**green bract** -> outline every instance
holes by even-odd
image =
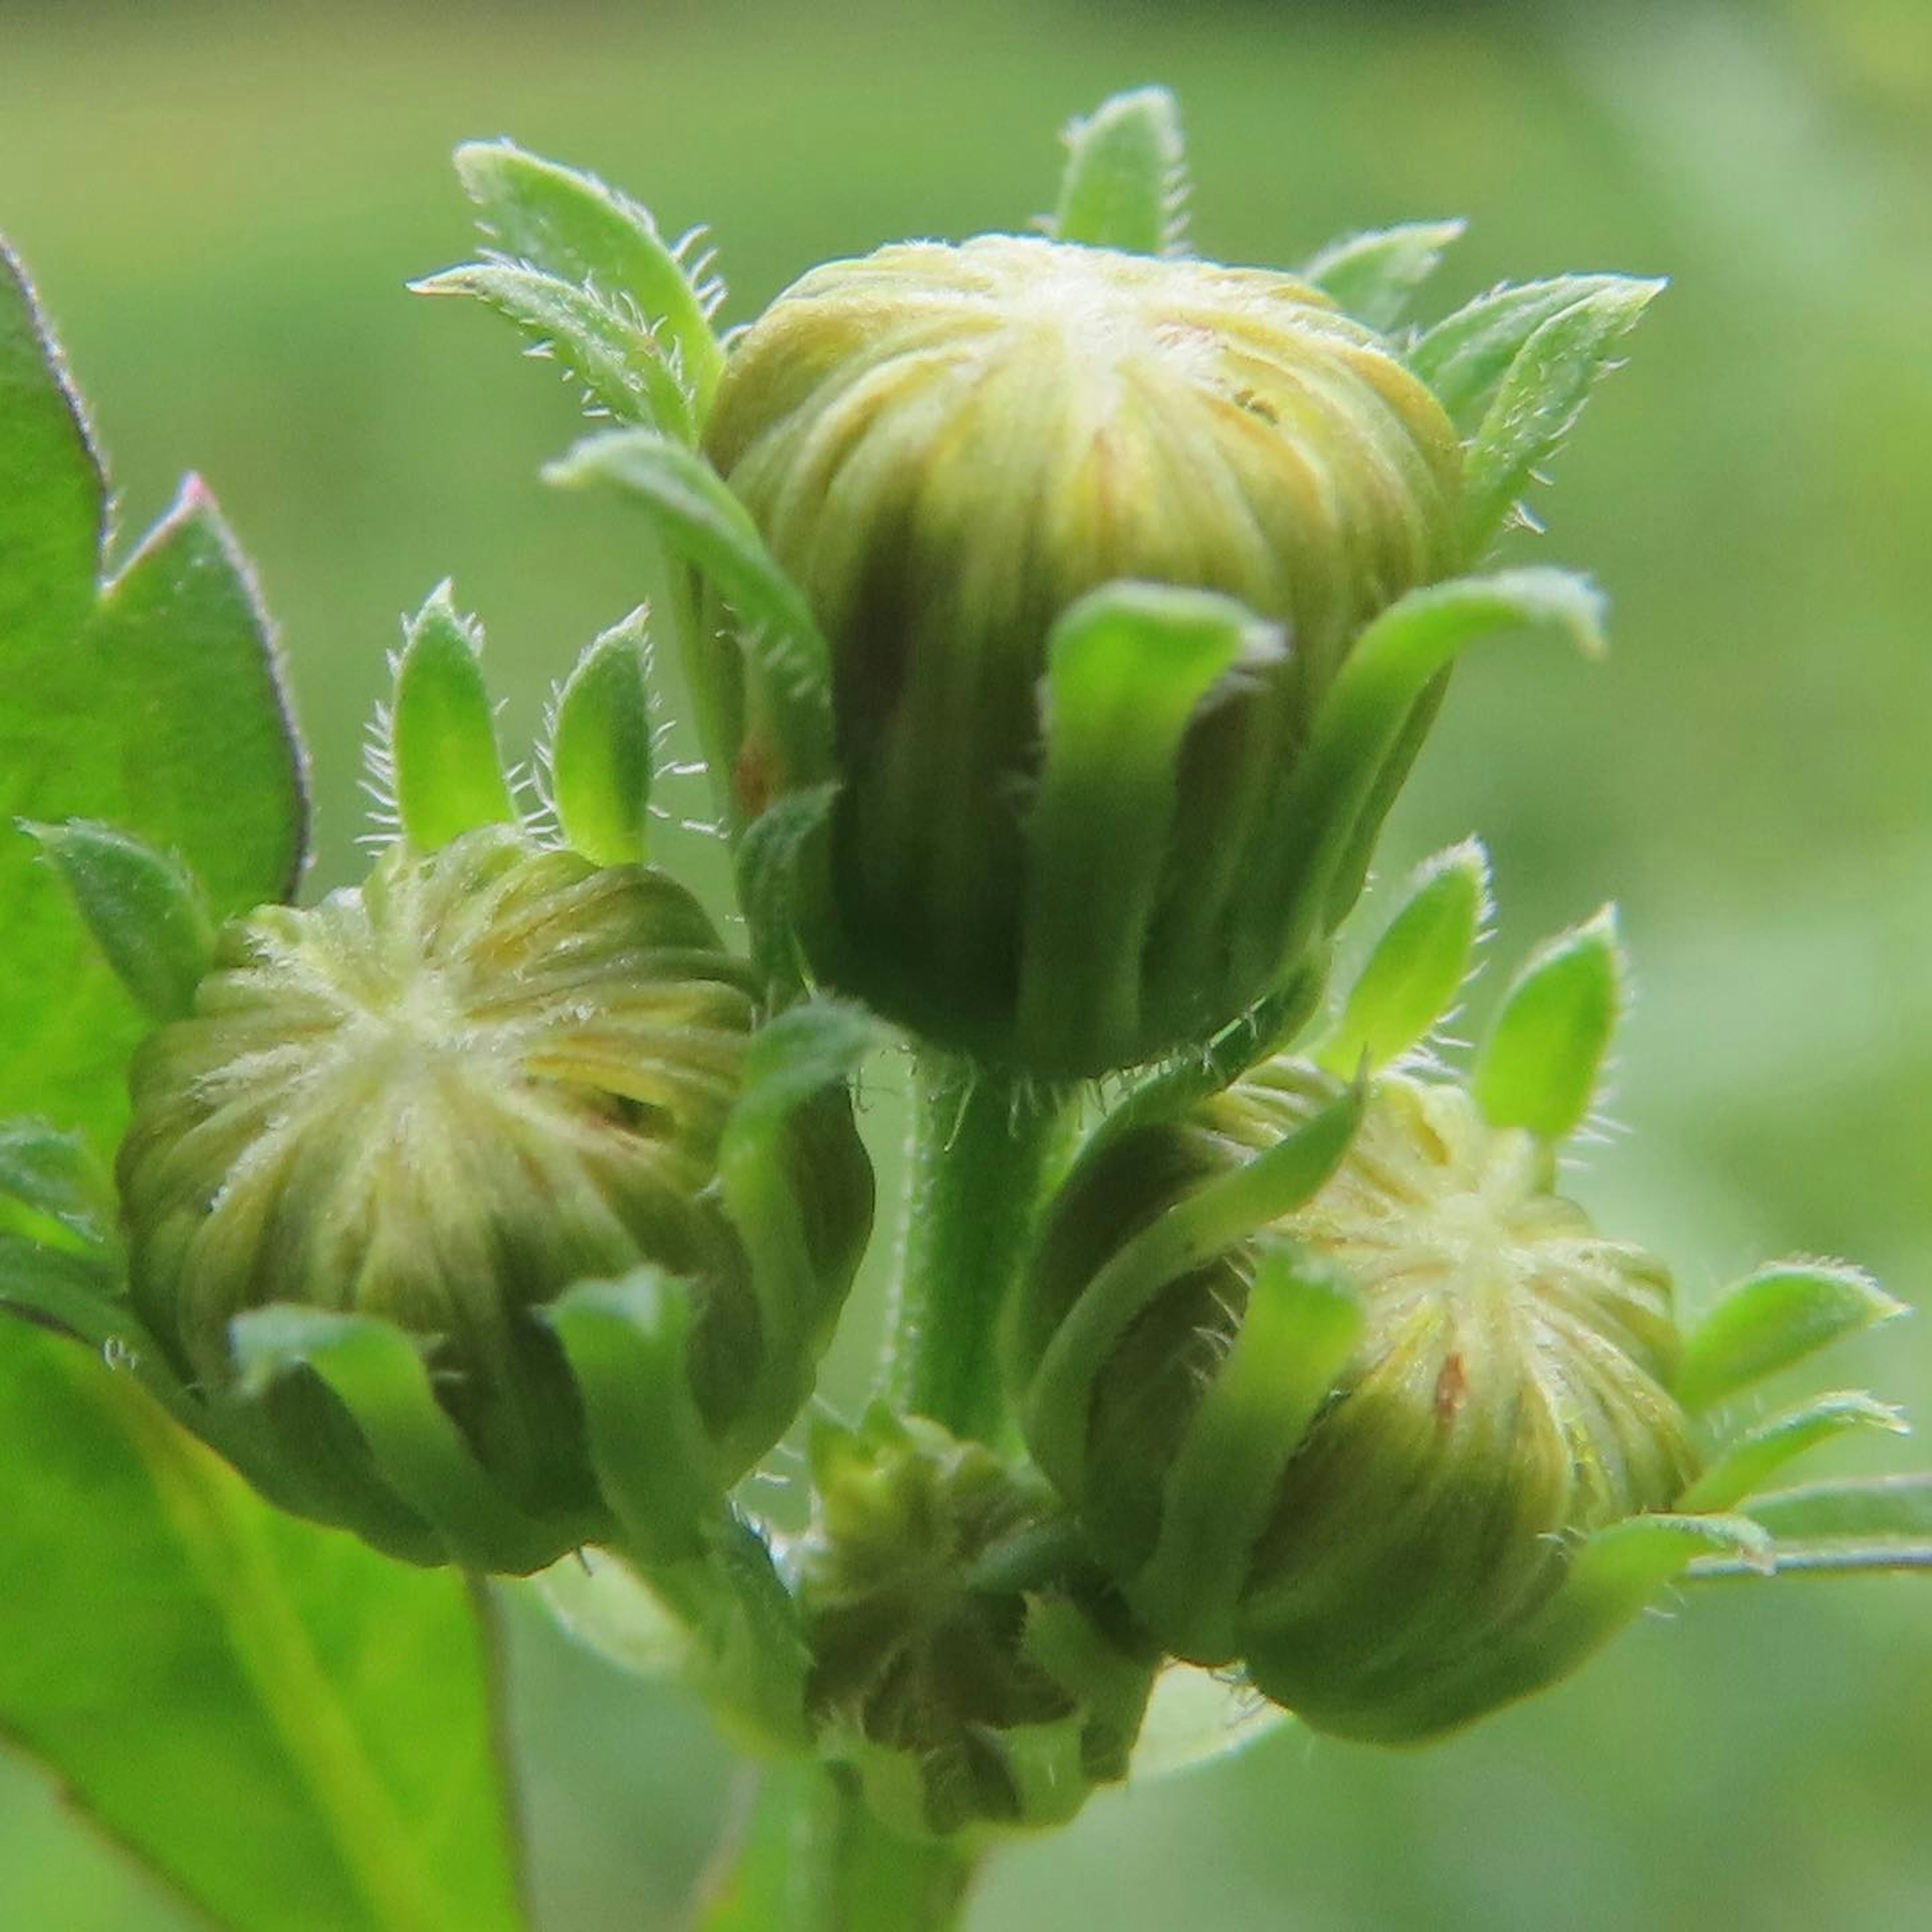
[[[1697,1428],[1690,1409],[1897,1307],[1846,1270],[1795,1264],[1748,1282],[1684,1351],[1664,1266],[1640,1248],[1606,1238],[1556,1188],[1555,1150],[1588,1108],[1618,1004],[1621,968],[1609,921],[1600,918],[1540,950],[1509,990],[1467,1088],[1433,1070],[1366,1070],[1414,1046],[1460,983],[1477,928],[1480,863],[1466,849],[1426,868],[1317,1054],[1348,1041],[1364,1070],[1352,1086],[1306,1057],[1279,1054],[1173,1112],[1142,1103],[1101,1131],[1054,1202],[1014,1328],[1012,1356],[1029,1447],[1079,1515],[1089,1545],[1154,1638],[1192,1662],[1242,1665],[1259,1688],[1318,1728],[1390,1742],[1427,1738],[1560,1676],[1696,1558],[1732,1551],[1770,1566],[1774,1553],[1748,1499],[1783,1461],[1846,1427],[1896,1421],[1864,1396],[1832,1394],[1715,1444]],[[1715,1352],[1735,1373],[1714,1377],[1702,1363]]]
[[[1546,626],[1592,642],[1598,614],[1592,592],[1552,572],[1466,578],[1656,284],[1593,276],[1498,290],[1416,339],[1394,328],[1456,226],[1428,223],[1335,244],[1296,275],[1186,259],[1172,220],[1180,156],[1172,102],[1154,90],[1109,105],[1074,138],[1054,235],[902,244],[810,271],[746,328],[718,339],[707,322],[719,290],[687,271],[643,211],[599,184],[507,148],[466,150],[459,165],[502,255],[422,285],[482,297],[567,362],[599,410],[634,426],[584,443],[552,476],[618,483],[650,512],[658,544],[698,568],[700,596],[650,557],[660,610],[677,610],[699,725],[758,922],[783,928],[818,977],[937,1043],[1033,1076],[1094,1076],[1205,1040],[1319,954],[1359,890],[1377,830],[1427,729],[1452,658],[1484,633]]]

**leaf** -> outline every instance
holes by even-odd
[[[1044,758],[1037,796],[1027,822],[1028,868],[1019,1003],[1019,1031],[1074,1064],[1112,1064],[1141,1040],[1143,956],[1169,850],[1178,791],[1180,749],[1190,724],[1214,686],[1230,672],[1280,657],[1281,634],[1237,601],[1211,592],[1125,581],[1103,586],[1078,601],[1055,623],[1048,639],[1041,704]]]
[[[222,1924],[247,1932],[511,1932],[520,1924],[500,1779],[494,1761],[488,1641],[461,1579],[394,1566],[352,1540],[275,1516],[130,1386],[51,1337],[16,1327],[4,1334],[5,1373],[0,1376],[0,1504],[10,1575],[34,1581],[0,1595],[0,1736],[51,1766],[76,1804]]]
[[[562,830],[572,847],[600,866],[642,863],[647,856],[650,794],[652,776],[652,731],[644,612],[640,610],[602,634],[584,652],[557,696],[548,752],[552,790]]]
[[[1745,1499],[1784,1466],[1840,1435],[1858,1430],[1876,1429],[1894,1433],[1910,1432],[1898,1410],[1863,1393],[1840,1391],[1817,1396],[1755,1426],[1732,1442],[1679,1499],[1678,1508],[1692,1511],[1748,1508]]]
[[[710,321],[723,288],[681,259],[694,236],[676,248],[666,245],[647,211],[592,176],[532,155],[508,142],[465,143],[454,157],[459,178],[477,209],[479,226],[506,256],[604,298],[621,297],[654,329],[661,329],[679,377],[692,396],[696,418],[701,422],[723,368],[723,352]]]
[[[1568,1138],[1581,1125],[1598,1094],[1606,1063],[1626,996],[1626,965],[1617,933],[1614,908],[1606,906],[1587,922],[1546,942],[1526,962],[1508,991],[1473,1070],[1472,1090],[1483,1113],[1496,1126],[1526,1128],[1552,1145]]]
[[[300,869],[306,822],[301,754],[286,710],[279,661],[249,572],[208,492],[194,478],[116,575],[102,580],[106,485],[80,410],[18,265],[0,250],[0,931],[7,934],[7,969],[0,979],[0,1114],[35,1111],[86,1130],[104,1152],[125,1116],[124,1064],[147,1023],[107,965],[58,880],[14,821],[87,818],[109,823],[183,861],[201,880],[216,920],[290,892]]]
[[[494,712],[480,664],[481,626],[456,610],[446,580],[406,628],[405,644],[397,662],[388,730],[396,806],[404,835],[420,850],[434,851],[464,833],[489,824],[516,822],[518,815],[498,752]]]
[[[89,1248],[98,1248],[110,1240],[116,1211],[115,1194],[106,1170],[80,1133],[56,1129],[42,1119],[25,1118],[0,1121],[0,1195],[62,1229]],[[0,1211],[0,1232],[7,1228],[5,1213]]]
[[[711,578],[746,628],[746,650],[765,675],[774,731],[787,764],[784,788],[817,782],[830,776],[831,652],[802,595],[767,551],[750,515],[703,456],[652,431],[612,431],[585,440],[544,471],[546,480],[568,488],[612,483],[640,500],[667,545]]]
[[[1543,463],[1552,455],[1579,419],[1592,387],[1612,366],[1616,347],[1664,284],[1624,281],[1586,297],[1541,324],[1514,358],[1466,454],[1463,488],[1463,527],[1466,554],[1474,556],[1494,536]]]
[[[1594,299],[1614,298],[1620,290],[1656,285],[1631,283],[1630,278],[1612,274],[1570,275],[1522,285],[1504,285],[1471,302],[1424,334],[1407,358],[1413,371],[1431,388],[1443,407],[1466,435],[1474,430],[1490,408],[1509,368],[1522,349],[1545,322]]]
[[[1585,579],[1563,571],[1529,568],[1451,580],[1407,593],[1371,622],[1342,666],[1315,718],[1310,740],[1295,769],[1280,820],[1293,831],[1280,841],[1255,889],[1259,903],[1281,908],[1281,925],[1266,937],[1274,960],[1295,958],[1323,920],[1336,876],[1360,858],[1361,826],[1424,693],[1466,647],[1482,639],[1517,632],[1555,633],[1592,656],[1602,651],[1603,598]]]
[[[1148,87],[1111,97],[1090,116],[1072,122],[1064,136],[1069,152],[1052,231],[1057,239],[1152,256],[1180,253],[1186,189],[1185,152],[1178,110],[1171,93],[1160,87]]]
[[[1490,915],[1488,860],[1480,842],[1472,838],[1424,862],[1410,881],[1406,896],[1355,980],[1341,1013],[1316,1054],[1318,1064],[1340,1078],[1352,1075],[1366,1055],[1371,1068],[1384,1066],[1417,1045],[1442,1021],[1471,973],[1476,949]]]
[[[697,439],[692,400],[644,319],[615,299],[534,268],[487,262],[460,266],[410,284],[412,292],[430,296],[466,296],[477,299],[532,338],[530,354],[550,358],[584,388],[586,406],[624,423],[653,428],[690,443]]]
[[[1932,1472],[1818,1481],[1753,1498],[1747,1506],[1749,1516],[1774,1539],[1777,1574],[1796,1576],[1932,1570]],[[1688,1574],[1694,1580],[1726,1580],[1750,1573],[1720,1559],[1708,1558],[1694,1564]]]
[[[1672,1393],[1684,1406],[1694,1412],[1709,1409],[1830,1345],[1910,1312],[1860,1270],[1846,1264],[1800,1260],[1768,1264],[1730,1290],[1688,1336]]]
[[[1328,295],[1342,310],[1378,332],[1387,333],[1402,320],[1414,292],[1436,270],[1447,248],[1463,234],[1466,224],[1460,220],[1410,223],[1344,237],[1320,250],[1302,268],[1301,277]]]
[[[88,820],[74,820],[59,826],[23,823],[22,828],[38,840],[68,889],[94,939],[126,989],[153,1019],[164,1022],[183,1016],[190,1010],[196,987],[212,964],[214,936],[196,882],[179,864],[126,834]]]

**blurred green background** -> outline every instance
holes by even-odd
[[[0,224],[32,264],[104,431],[132,531],[161,508],[182,467],[205,473],[262,569],[316,755],[322,885],[349,875],[358,827],[357,746],[403,611],[446,572],[486,621],[512,741],[526,737],[568,655],[638,595],[622,508],[544,493],[534,472],[574,431],[570,397],[481,314],[411,300],[403,280],[464,256],[466,220],[444,159],[458,138],[498,134],[598,169],[652,203],[668,228],[712,224],[741,320],[809,262],[890,238],[1019,225],[1051,200],[1058,125],[1114,88],[1158,78],[1179,91],[1192,139],[1197,244],[1220,259],[1289,263],[1342,228],[1456,212],[1473,218],[1436,300],[1460,299],[1500,277],[1616,266],[1673,278],[1542,501],[1552,533],[1520,549],[1591,568],[1614,592],[1616,655],[1602,667],[1504,650],[1469,664],[1391,836],[1390,867],[1480,827],[1496,855],[1508,952],[1616,894],[1641,975],[1615,1111],[1641,1131],[1603,1146],[1576,1186],[1616,1228],[1676,1256],[1690,1304],[1762,1255],[1795,1250],[1856,1256],[1909,1298],[1932,1301],[1932,14],[1923,0],[1798,0],[1597,6],[1394,4],[757,4],[15,6],[0,0]],[[1425,1755],[1385,1755],[1284,1732],[1214,1769],[1099,1799],[1070,1833],[1010,1853],[983,1892],[976,1928],[1915,1928],[1932,1923],[1932,1585],[1907,1580],[1716,1591],[1633,1632],[1573,1685]],[[731,1763],[684,1697],[630,1682],[558,1639],[527,1602],[511,1606],[526,1789],[544,1932],[645,1932],[671,1925],[730,1798]],[[172,1932],[185,1923],[82,1833],[34,1773],[0,1760],[0,1928],[11,1932]],[[1887,1330],[1838,1370],[1932,1414],[1932,1321]],[[868,1339],[862,1308],[832,1382],[851,1394]],[[720,886],[715,848],[675,841],[671,862]],[[890,1152],[896,1081],[876,1078],[870,1126]]]

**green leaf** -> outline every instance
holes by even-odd
[[[1473,1070],[1472,1090],[1484,1114],[1495,1126],[1526,1128],[1552,1145],[1568,1138],[1582,1123],[1597,1097],[1626,995],[1626,965],[1617,933],[1614,908],[1606,906],[1588,921],[1547,941],[1526,962],[1507,992]]]
[[[388,1564],[353,1540],[275,1516],[130,1386],[55,1339],[16,1327],[5,1333],[0,1388],[0,1505],[10,1576],[32,1582],[0,1593],[0,1736],[50,1766],[76,1804],[221,1924],[242,1932],[508,1932],[521,1925],[488,1696],[490,1646],[461,1580]]]
[[[1452,580],[1407,593],[1370,622],[1343,664],[1315,718],[1310,740],[1295,770],[1281,820],[1293,832],[1280,841],[1255,889],[1260,903],[1281,908],[1281,926],[1266,937],[1272,958],[1257,966],[1296,958],[1324,920],[1336,875],[1360,860],[1363,829],[1424,694],[1466,648],[1480,639],[1520,632],[1555,633],[1592,656],[1602,651],[1603,598],[1586,580],[1564,571],[1531,568]]]
[[[548,752],[552,790],[562,830],[572,848],[602,866],[641,862],[646,858],[653,744],[645,614],[640,610],[602,634],[584,652],[557,697]]]
[[[1570,275],[1522,285],[1504,285],[1478,298],[1429,330],[1418,341],[1408,356],[1411,368],[1432,389],[1440,404],[1466,435],[1474,430],[1489,410],[1512,363],[1532,336],[1546,322],[1593,300],[1616,300],[1621,291],[1654,286],[1614,274]]]
[[[1480,842],[1472,839],[1427,860],[1413,876],[1402,902],[1354,982],[1342,1010],[1315,1056],[1319,1064],[1341,1078],[1352,1075],[1365,1056],[1372,1068],[1386,1065],[1418,1044],[1442,1021],[1471,973],[1474,955],[1491,913],[1487,856]]]
[[[1248,1301],[1231,1347],[1203,1392],[1166,1478],[1157,1545],[1128,1594],[1147,1627],[1160,1630],[1170,1648],[1198,1661],[1228,1664],[1240,1652],[1238,1605],[1288,1463],[1360,1340],[1364,1322],[1361,1300],[1343,1271],[1282,1241],[1266,1238],[1260,1244]]]
[[[1466,224],[1459,219],[1408,224],[1342,238],[1320,250],[1301,269],[1302,277],[1330,296],[1341,309],[1373,329],[1386,334],[1403,320],[1414,291],[1436,271],[1446,249],[1465,232]]]
[[[836,784],[826,783],[788,792],[774,801],[744,830],[734,853],[738,901],[747,926],[752,964],[761,982],[783,995],[800,993],[806,986],[802,950],[797,936],[800,920],[818,890],[830,890],[823,877],[831,818],[839,790]]]
[[[114,576],[104,577],[105,483],[80,408],[18,265],[0,250],[0,922],[9,952],[0,988],[0,1112],[42,1112],[86,1130],[104,1151],[125,1117],[124,1066],[148,1023],[116,980],[60,884],[15,821],[88,818],[111,824],[184,861],[201,880],[217,920],[292,890],[301,865],[305,824],[301,755],[286,711],[278,659],[249,573],[207,490],[193,479]]]
[[[459,178],[477,209],[478,226],[506,257],[583,288],[607,304],[621,298],[661,338],[701,422],[723,367],[723,352],[710,320],[723,293],[722,285],[706,278],[703,262],[688,266],[683,258],[698,238],[694,235],[675,247],[666,245],[647,211],[589,174],[539,158],[507,142],[466,143],[454,158]]]
[[[1846,1264],[1799,1260],[1767,1264],[1730,1289],[1688,1336],[1673,1391],[1680,1403],[1693,1412],[1709,1409],[1832,1344],[1910,1312],[1860,1270]]]
[[[1069,152],[1052,231],[1058,239],[1151,256],[1182,253],[1186,181],[1184,146],[1177,106],[1167,89],[1148,87],[1112,97],[1090,116],[1072,122],[1064,136]]]
[[[152,1018],[161,1022],[184,1016],[191,1008],[196,989],[212,966],[214,936],[196,881],[178,862],[114,828],[79,819],[59,826],[24,824],[22,828],[38,840],[70,891],[84,920],[124,986]]]
[[[623,302],[538,270],[506,263],[488,262],[463,266],[410,284],[416,294],[472,296],[518,328],[532,342],[530,354],[555,361],[567,380],[581,384],[586,408],[623,423],[654,428],[691,443],[697,436],[692,400],[644,318]]]
[[[1611,359],[1622,338],[1664,285],[1630,280],[1593,293],[1541,323],[1513,358],[1467,450],[1464,469],[1463,524],[1466,553],[1473,556],[1495,536],[1542,464],[1554,453],[1578,421],[1592,386],[1615,364]]]
[[[1857,1430],[1876,1429],[1894,1433],[1910,1432],[1898,1410],[1861,1392],[1843,1391],[1820,1396],[1758,1424],[1731,1442],[1679,1500],[1678,1508],[1689,1510],[1722,1510],[1738,1508],[1777,1470],[1837,1436]]]
[[[560,1340],[583,1400],[592,1461],[602,1491],[621,1518],[630,1555],[655,1564],[702,1554],[702,1533],[724,1510],[724,1491],[714,1452],[692,1390],[688,1351],[693,1301],[690,1285],[646,1266],[616,1281],[581,1282],[538,1315]]]
[[[402,831],[411,844],[433,852],[464,833],[489,824],[516,822],[518,815],[498,750],[494,712],[480,666],[481,627],[456,610],[446,580],[406,628],[405,645],[398,660],[388,732],[394,798]]]
[[[668,546],[707,575],[732,606],[746,630],[746,650],[764,675],[778,748],[786,763],[784,788],[818,782],[830,775],[830,650],[800,590],[767,551],[749,514],[703,456],[652,431],[612,431],[585,440],[544,471],[546,480],[566,488],[613,484],[638,499]]]
[[[1932,1570],[1932,1472],[1819,1481],[1753,1498],[1747,1506],[1750,1516],[1774,1538],[1778,1574],[1796,1576]],[[1695,1580],[1725,1580],[1750,1573],[1717,1558],[1694,1563],[1688,1575]]]
[[[1112,1044],[1140,1040],[1143,954],[1171,842],[1183,739],[1201,706],[1222,677],[1281,656],[1281,634],[1240,602],[1211,592],[1124,581],[1106,586],[1081,598],[1058,620],[1048,638],[1042,701],[1044,760],[1037,796],[1027,823],[1028,872],[1019,1004],[1021,1032],[1077,1061],[1089,1057],[1081,1041],[1096,1041],[1096,1063]]]
[[[20,1205],[92,1249],[110,1240],[117,1210],[111,1179],[82,1134],[55,1128],[43,1119],[22,1118],[0,1121],[0,1197]],[[8,1226],[4,1202],[0,1202],[0,1233]]]

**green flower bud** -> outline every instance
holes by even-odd
[[[1277,274],[998,235],[957,245],[908,244],[813,270],[733,343],[704,445],[829,640],[838,780],[828,901],[805,935],[822,972],[933,1038],[1057,1072],[1089,1072],[1144,1057],[1233,1016],[1280,963],[1271,943],[1241,944],[1235,872],[1245,848],[1262,842],[1338,668],[1369,617],[1460,563],[1460,445],[1447,414],[1390,345],[1310,284]],[[1144,998],[1094,1038],[1036,1022],[1026,987],[1030,976],[1082,976],[1079,958],[1029,959],[1034,805],[1055,694],[1054,628],[1084,594],[1121,578],[1224,592],[1262,618],[1180,706],[1151,782],[1174,799],[1172,850],[1147,854]],[[791,770],[770,719],[775,699],[754,668],[740,702],[734,779],[739,814],[755,818],[774,794],[817,775]],[[1177,652],[1155,645],[1145,682],[1173,683]]]
[[[1621,968],[1610,920],[1602,915],[1537,952],[1508,992],[1469,1084],[1390,1070],[1346,1083],[1311,1058],[1273,1058],[1208,1097],[1130,1107],[1100,1134],[1051,1204],[1010,1340],[1028,1442],[1144,1629],[1174,1654],[1204,1665],[1242,1664],[1259,1689],[1321,1730],[1386,1742],[1425,1738],[1556,1679],[1694,1562],[1770,1560],[1748,1500],[1774,1468],[1846,1427],[1896,1426],[1892,1412],[1861,1395],[1831,1394],[1715,1444],[1698,1429],[1694,1408],[1897,1308],[1850,1270],[1791,1264],[1756,1276],[1683,1348],[1664,1264],[1640,1247],[1605,1238],[1556,1186],[1555,1148],[1585,1114],[1614,1025]],[[1473,946],[1480,854],[1454,855],[1427,869],[1336,1021],[1337,1042],[1382,1033],[1398,1052],[1454,994],[1452,954]]]
[[[797,1400],[773,1414],[770,1390],[798,1383],[799,1366],[768,1358],[817,1346],[851,1279],[870,1220],[871,1178],[842,1092],[820,1093],[787,1115],[767,1154],[797,1223],[805,1309],[781,1322],[754,1252],[720,1198],[719,1168],[758,1036],[751,979],[682,887],[639,864],[604,866],[496,825],[464,833],[434,853],[394,846],[361,889],[338,892],[310,910],[267,907],[228,928],[188,1016],[160,1029],[136,1058],[134,1120],[118,1157],[134,1306],[179,1372],[217,1410],[260,1402],[283,1465],[302,1462],[306,1426],[316,1463],[296,1480],[312,1512],[355,1519],[381,1445],[358,1446],[354,1429],[394,1428],[404,1462],[430,1438],[442,1458],[442,1499],[407,1498],[433,1520],[458,1491],[485,1481],[504,1525],[460,1552],[490,1567],[530,1568],[609,1526],[586,1420],[580,1332],[557,1325],[573,1284],[649,1276],[625,1306],[665,1352],[705,1464],[678,1480],[722,1491],[784,1428]],[[397,1334],[411,1342],[447,1425],[370,1390],[402,1359],[378,1352]],[[387,1539],[426,1560],[447,1553],[418,1522]]]
[[[874,1810],[903,1834],[919,1838],[1062,1823],[1077,1810],[1096,1782],[1120,1778],[1152,1683],[1154,1659],[1125,1655],[1064,1594],[1024,1587],[1014,1579],[1061,1515],[1057,1500],[1034,1478],[1022,1478],[982,1445],[956,1440],[933,1423],[875,1410],[858,1431],[823,1426],[812,1442],[815,1516],[795,1560],[811,1664],[808,1697],[824,1755],[853,1768]]]

